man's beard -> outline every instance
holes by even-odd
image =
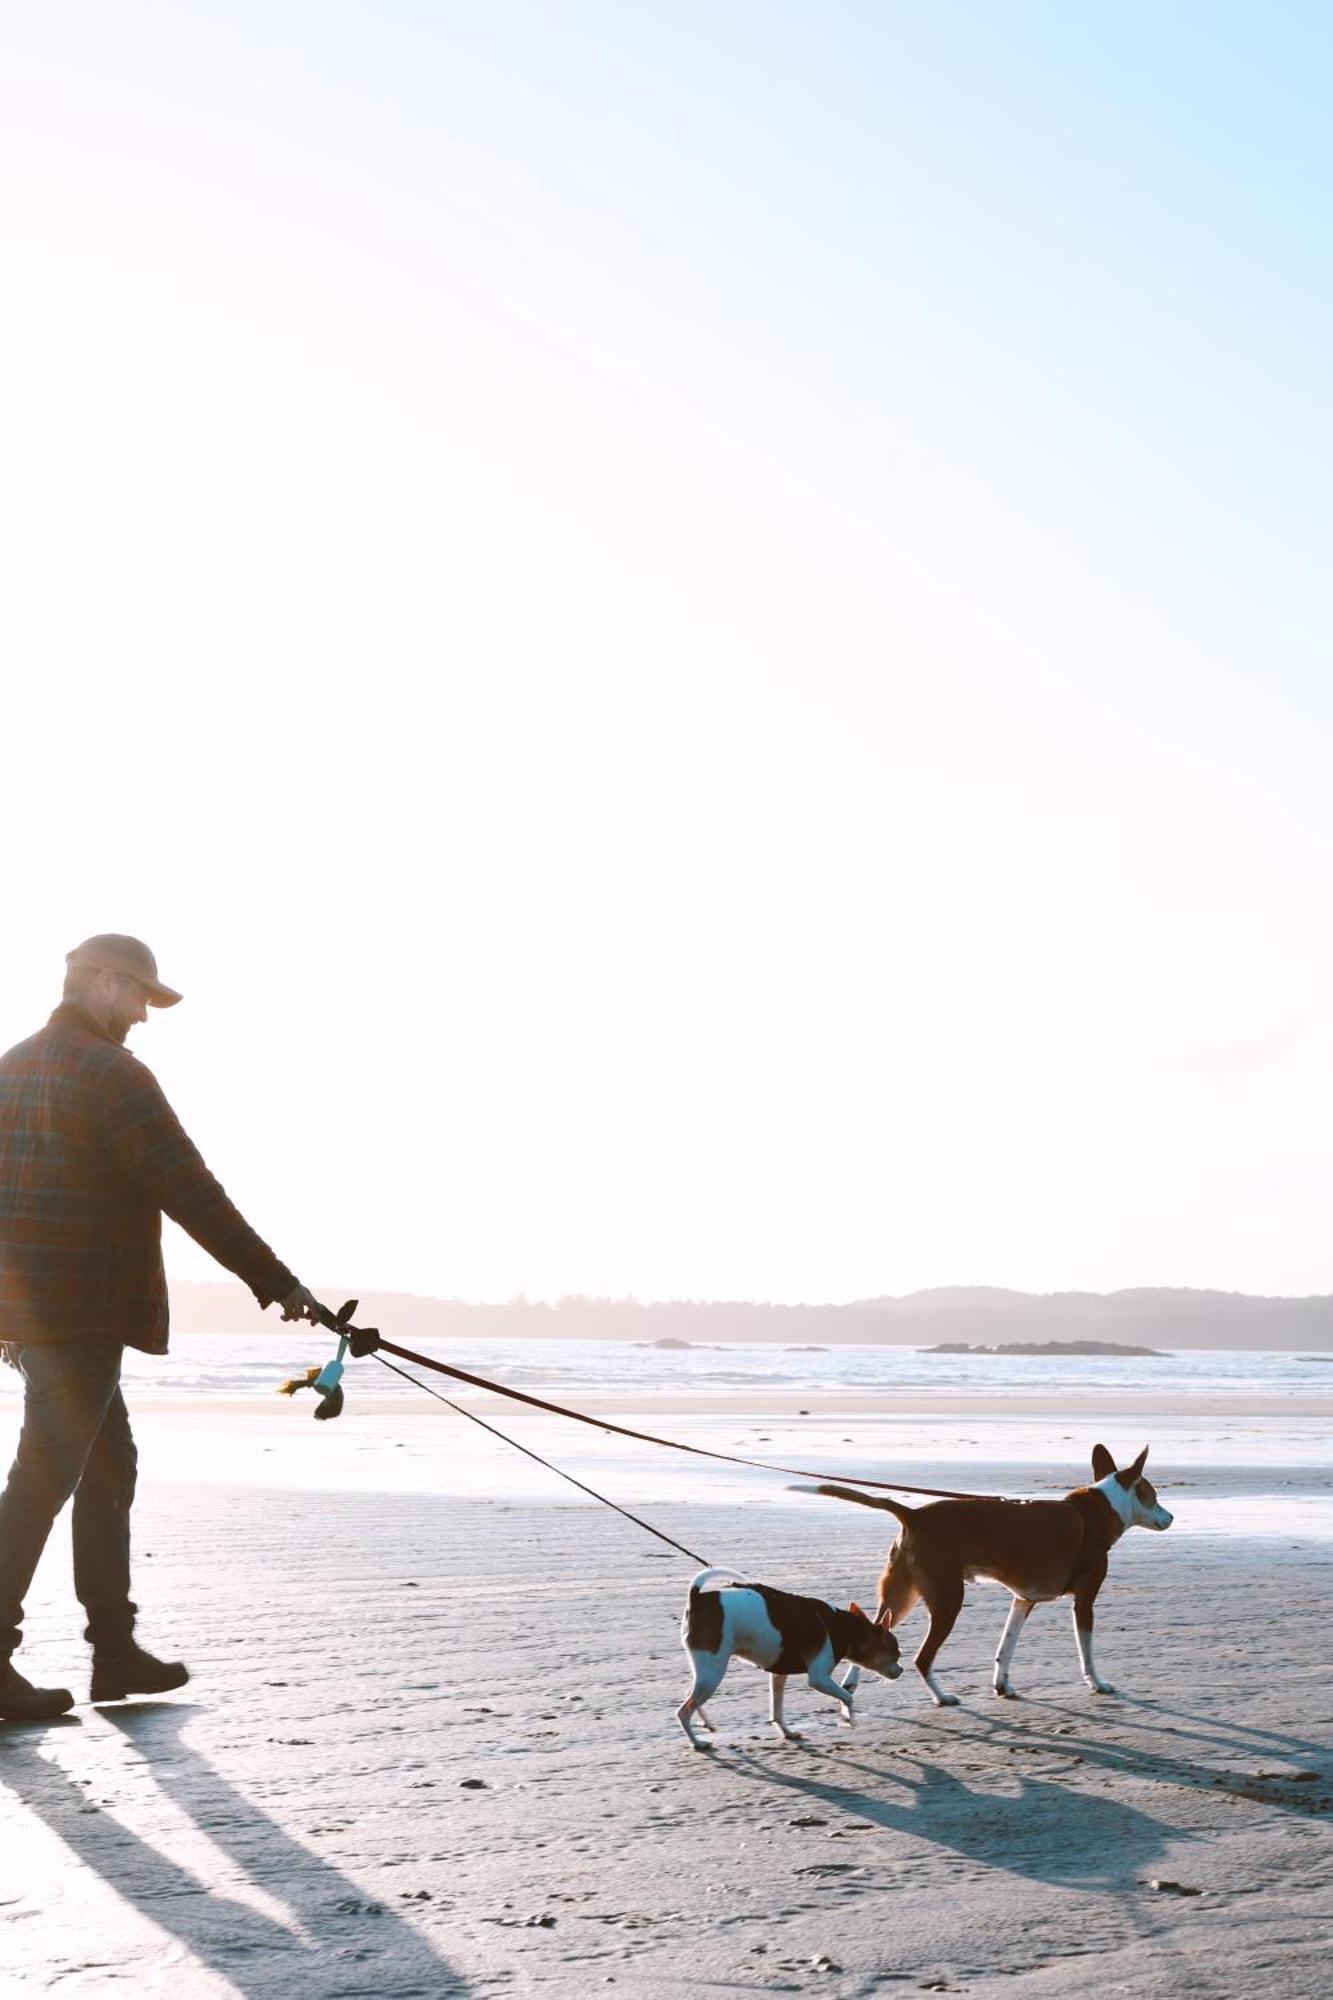
[[[122,1020],[112,1016],[105,1024],[104,1030],[108,1037],[120,1045],[125,1045],[130,1028],[134,1023],[128,1020]]]

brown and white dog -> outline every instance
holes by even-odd
[[[956,1705],[957,1697],[943,1690],[932,1671],[935,1658],[957,1619],[967,1583],[984,1576],[1004,1584],[1014,1597],[995,1658],[993,1686],[997,1696],[1013,1697],[1008,1671],[1023,1626],[1034,1605],[1072,1594],[1074,1630],[1083,1678],[1094,1693],[1111,1694],[1116,1690],[1098,1676],[1093,1659],[1093,1604],[1106,1574],[1110,1548],[1131,1526],[1165,1531],[1174,1517],[1159,1504],[1154,1487],[1143,1476],[1147,1448],[1128,1466],[1118,1471],[1109,1452],[1099,1443],[1092,1452],[1093,1486],[1080,1487],[1059,1500],[947,1499],[916,1508],[831,1483],[801,1488],[892,1513],[902,1525],[880,1580],[876,1622],[895,1628],[918,1599],[924,1600],[931,1622],[913,1662],[937,1705]],[[843,1685],[854,1689],[858,1675],[854,1665]]]
[[[738,1584],[728,1570],[712,1568],[697,1573],[690,1585],[682,1623],[682,1640],[694,1674],[690,1691],[676,1715],[694,1749],[710,1747],[696,1736],[691,1719],[696,1712],[711,1734],[714,1729],[702,1706],[718,1688],[734,1653],[766,1669],[770,1675],[770,1720],[786,1740],[796,1740],[799,1733],[787,1728],[782,1711],[787,1675],[804,1671],[811,1685],[841,1703],[843,1718],[851,1722],[852,1689],[833,1680],[833,1669],[842,1658],[852,1659],[857,1676],[862,1667],[891,1679],[901,1674],[897,1636],[853,1605],[847,1610],[760,1584]]]

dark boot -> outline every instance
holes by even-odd
[[[34,1686],[6,1660],[0,1670],[0,1721],[28,1721],[51,1720],[65,1713],[74,1706],[74,1696],[65,1688],[45,1688]]]
[[[132,1695],[148,1695],[165,1693],[185,1685],[191,1677],[183,1663],[162,1661],[140,1647],[131,1638],[113,1647],[106,1646],[94,1648],[90,1700],[94,1703],[117,1701]]]

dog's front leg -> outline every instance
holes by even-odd
[[[848,1690],[847,1679],[841,1685],[834,1679],[832,1669],[834,1663],[830,1660],[827,1664],[813,1663],[808,1670],[809,1684],[818,1691],[831,1697],[841,1704],[840,1720],[850,1725],[853,1720],[853,1704],[852,1695]]]
[[[1009,1667],[1025,1622],[1033,1607],[1033,1601],[1014,1595],[995,1659],[993,1690],[998,1697],[1017,1698],[1009,1682]]]
[[[790,1729],[785,1723],[783,1709],[787,1675],[773,1672],[770,1676],[770,1719],[786,1741],[800,1740],[800,1733]]]
[[[1089,1590],[1080,1589],[1075,1596],[1073,1608],[1074,1629],[1083,1678],[1091,1691],[1108,1695],[1116,1693],[1115,1687],[1100,1678],[1094,1665],[1093,1650],[1094,1603],[1097,1584]]]

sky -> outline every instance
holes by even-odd
[[[187,1001],[133,1037],[242,1211],[307,1283],[485,1299],[569,1294],[838,1301],[978,1282],[1041,1290],[1179,1284],[1276,1293],[1333,1292],[1333,823],[1329,549],[1333,13],[1291,0],[1127,0],[1113,8],[1046,0],[670,0],[320,0],[0,0],[0,710],[4,912],[0,1047],[31,1033],[56,999],[65,951],[102,929],[143,935]],[[169,1271],[217,1275],[172,1226]]]

